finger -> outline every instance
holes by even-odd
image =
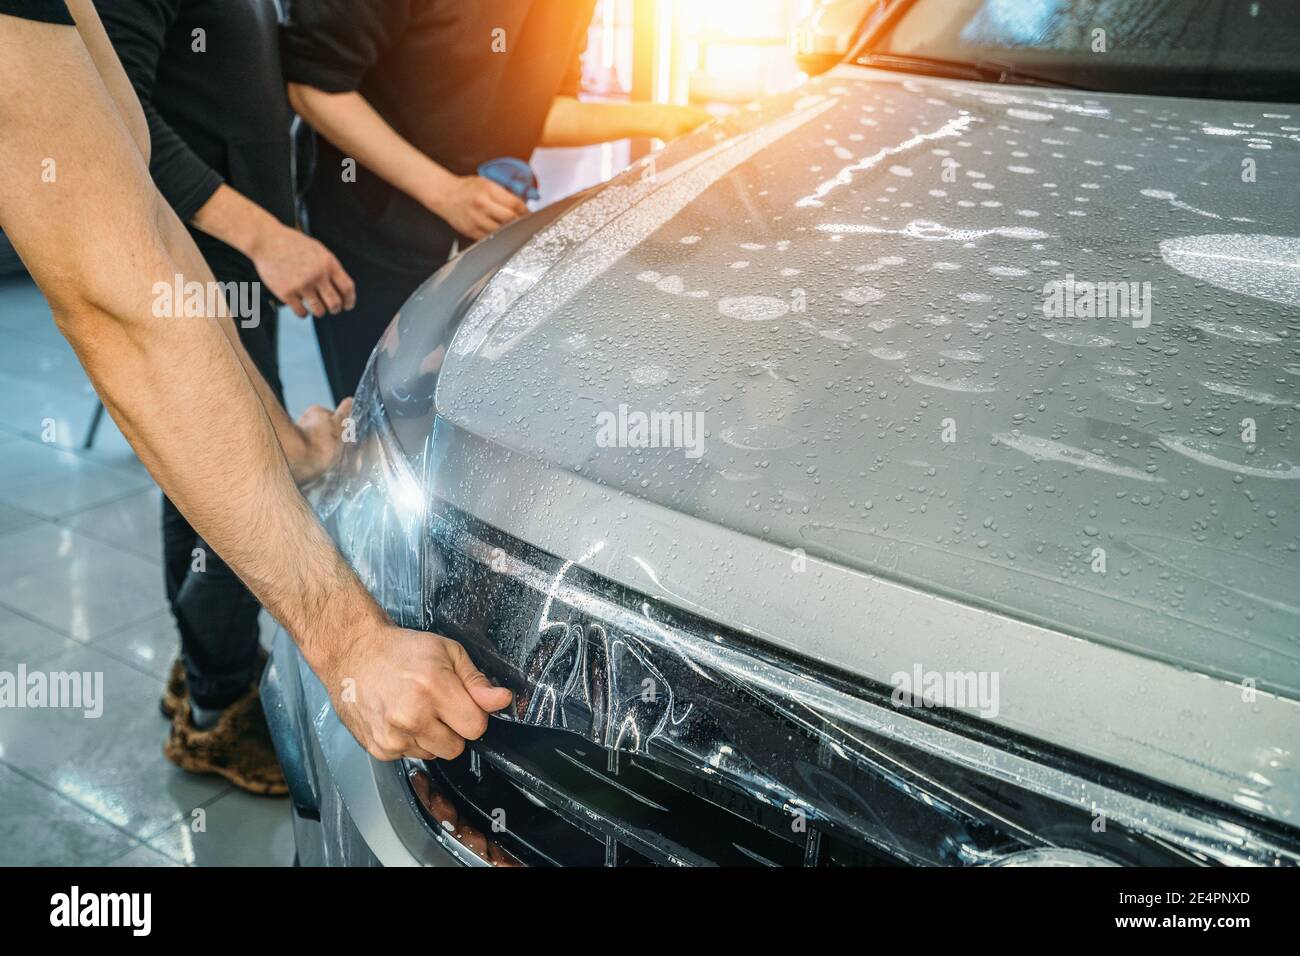
[[[299,427],[305,430],[311,429],[323,420],[328,421],[332,420],[331,412],[327,409],[318,405],[313,405],[304,411],[299,420]]]
[[[323,317],[325,313],[324,305],[319,298],[317,298],[313,291],[309,291],[301,296],[304,306],[317,318]]]
[[[318,300],[323,302],[330,315],[337,315],[342,310],[343,302],[342,296],[336,291],[331,280],[327,277],[315,286],[315,294]]]
[[[434,720],[426,728],[422,729],[414,741],[414,745],[429,752],[438,759],[451,760],[461,755],[464,751],[466,743],[463,737],[455,732],[441,721]]]
[[[412,742],[402,756],[409,758],[423,760],[430,760],[437,759],[437,755],[433,752],[420,745],[418,742]]]
[[[342,297],[344,309],[349,311],[356,307],[356,284],[337,259],[331,256],[329,270],[330,279]]]
[[[294,295],[286,299],[285,303],[297,317],[301,319],[307,317],[308,311],[302,305],[298,296]]]
[[[460,738],[472,740],[480,738],[487,729],[489,716],[474,700],[460,678],[453,670],[443,667],[433,673],[432,697],[436,702],[436,718],[431,714],[431,718],[444,723]]]
[[[389,762],[399,759],[407,749],[416,746],[411,739],[391,731],[387,731],[379,735],[374,736],[366,746],[367,752],[372,756],[382,761]]]
[[[496,226],[505,225],[521,216],[512,206],[489,199],[485,203],[482,209],[493,221]]]
[[[482,710],[490,713],[502,709],[510,704],[513,696],[509,689],[493,686],[487,676],[477,669],[469,655],[460,644],[450,640],[448,650],[457,677],[466,691],[477,706]]]
[[[333,418],[336,423],[342,425],[350,415],[352,410],[354,401],[352,397],[349,397],[340,402],[337,408],[333,413]]]
[[[521,198],[511,191],[489,180],[488,194],[496,205],[504,207],[513,213],[513,219],[528,213],[528,208]]]

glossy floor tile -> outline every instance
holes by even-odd
[[[87,536],[70,528],[44,523],[0,537],[0,603],[80,641],[91,641],[132,623],[145,621],[166,607],[160,565]]]
[[[213,866],[291,866],[294,855],[294,846],[289,798],[256,797],[233,789],[201,809],[201,813],[180,821],[149,841],[149,846],[186,865]]]
[[[13,673],[19,664],[24,664],[30,669],[79,646],[76,642],[54,630],[8,608],[0,605],[0,670]]]
[[[229,789],[221,778],[188,775],[165,760],[162,750],[169,724],[157,709],[163,681],[146,675],[94,649],[82,647],[43,662],[44,671],[102,675],[102,715],[89,719],[80,708],[0,709],[0,759],[88,811],[144,841],[155,837]]]
[[[63,519],[59,522],[87,536],[130,552],[158,564],[162,562],[161,521],[162,494],[155,486],[143,490],[119,499],[81,511]]]
[[[0,866],[67,866],[104,864],[139,845],[130,836],[96,816],[0,763]]]
[[[92,642],[93,647],[135,668],[160,680],[166,680],[173,661],[179,653],[180,639],[171,611],[163,611],[142,622],[131,624]]]
[[[66,449],[54,448],[38,440],[23,439],[6,445],[0,457],[0,503],[49,519],[55,519],[119,499],[148,488],[151,482],[144,472],[135,473],[95,461]]]
[[[0,504],[0,537],[12,531],[31,526],[39,521],[38,517],[8,505]],[[0,448],[1,455],[4,449]]]
[[[146,844],[138,844],[124,854],[109,861],[104,865],[111,867],[181,867],[181,864],[154,849]]]

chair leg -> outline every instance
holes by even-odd
[[[88,450],[92,448],[97,432],[102,420],[105,410],[102,401],[98,401],[83,444],[83,449]]]

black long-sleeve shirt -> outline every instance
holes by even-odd
[[[0,0],[0,15],[8,15],[34,21],[63,25],[76,25],[64,0]]]
[[[144,109],[152,140],[151,172],[160,191],[182,220],[188,223],[224,181],[287,225],[295,221],[289,132],[292,119],[282,78],[278,46],[279,11],[274,0],[96,0],[97,11]],[[255,268],[241,253],[212,237],[190,229],[207,261],[220,281],[255,281]]]
[[[456,175],[471,175],[486,160],[511,156],[527,161],[538,143],[555,96],[578,94],[583,49],[596,0],[290,0],[288,21],[282,31],[282,60],[287,80],[333,93],[358,91],[404,139]],[[417,269],[428,268],[443,260],[457,235],[449,224],[362,167],[352,183],[343,177],[344,154],[320,137],[319,162],[307,200],[314,232],[380,264],[393,263]]]

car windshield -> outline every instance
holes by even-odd
[[[870,39],[859,61],[874,66],[969,77],[974,73],[1009,82],[1045,82],[1092,90],[1208,98],[1294,102],[1300,99],[1300,9],[1295,0],[910,0],[901,0],[883,30]]]

